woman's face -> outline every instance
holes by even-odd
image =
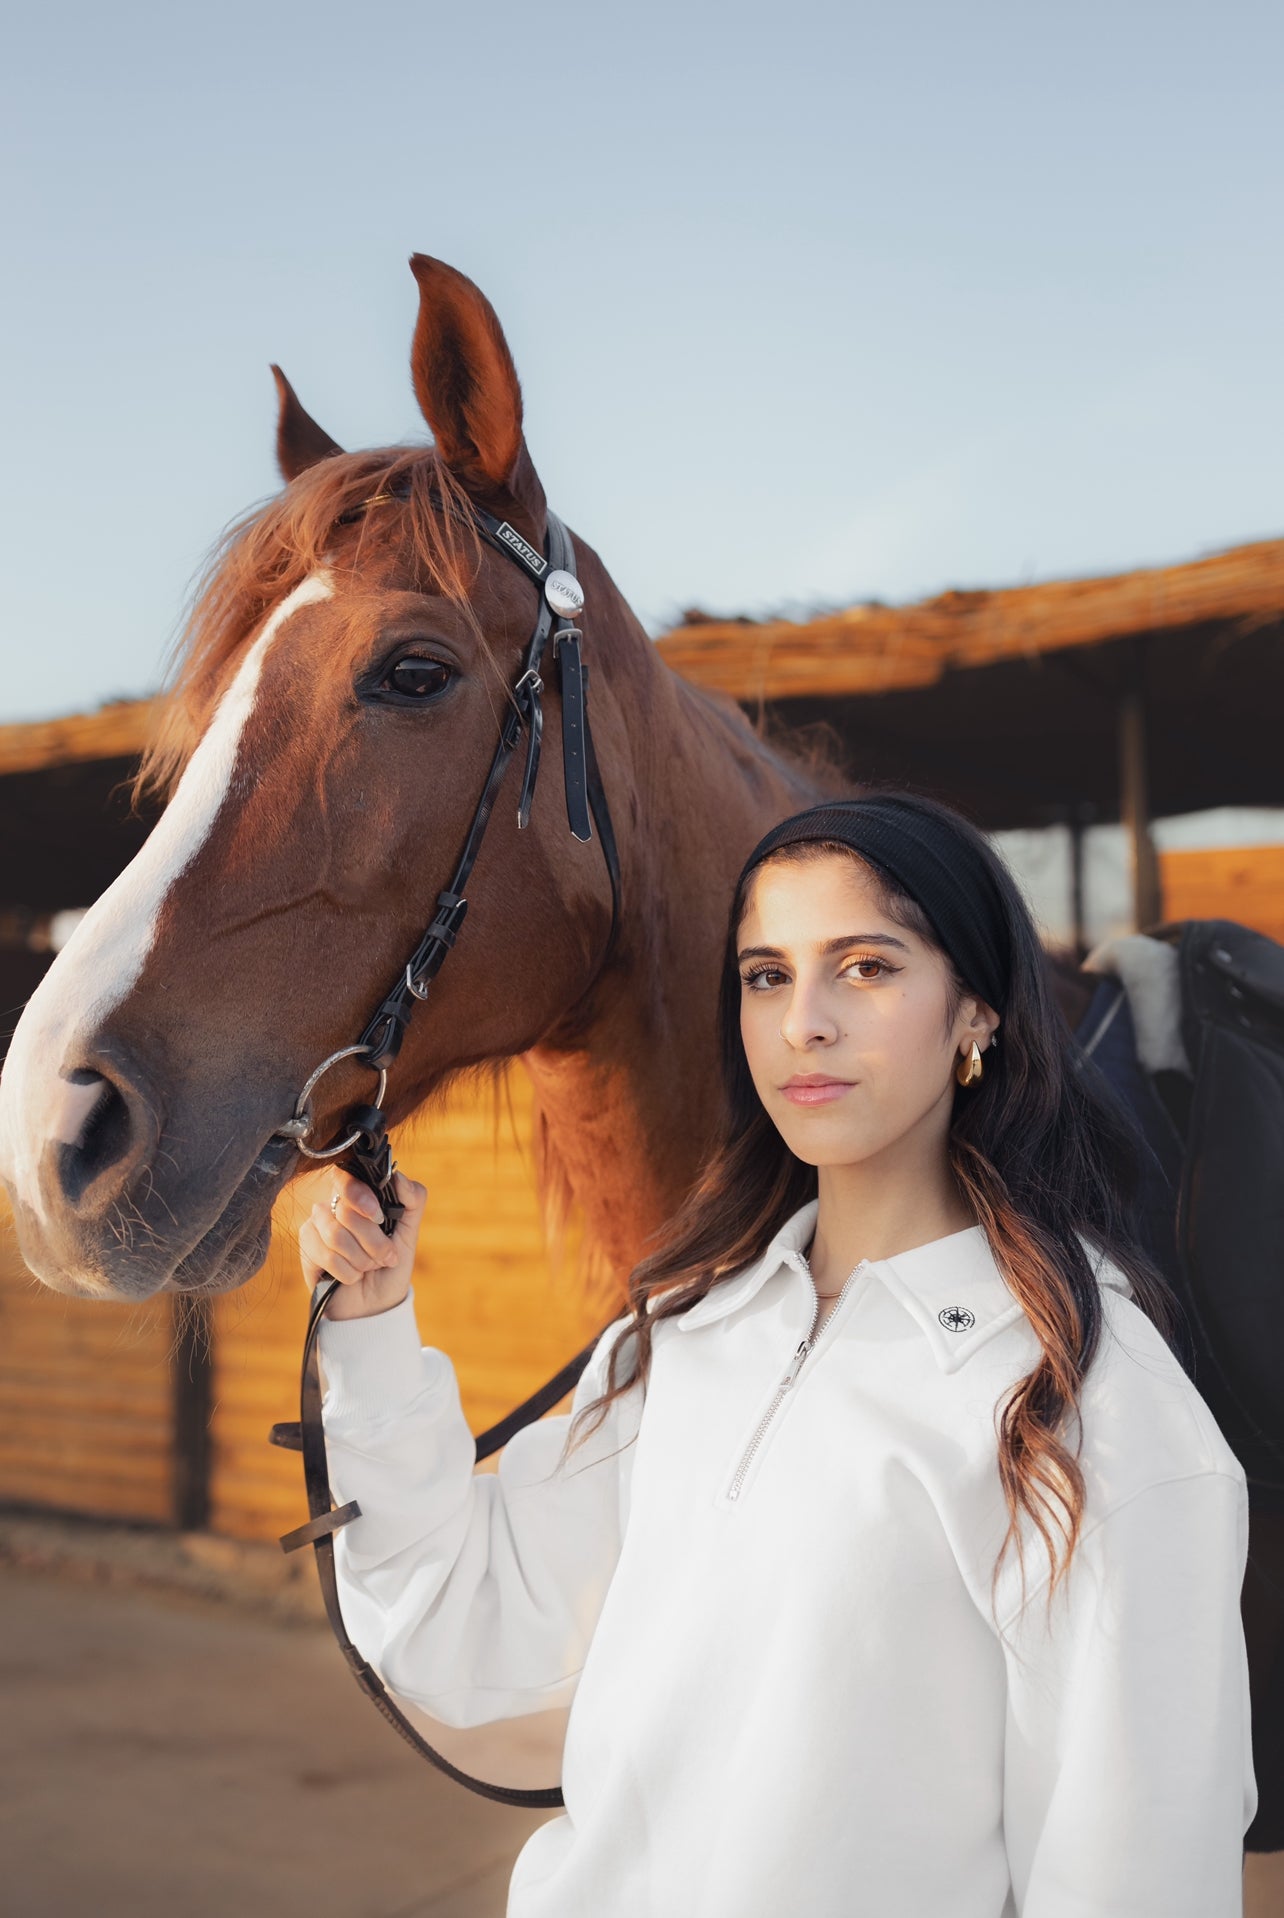
[[[741,989],[741,1031],[748,1065],[759,1098],[793,1154],[815,1166],[851,1164],[932,1134],[945,1138],[953,1105],[955,1069],[975,1039],[984,1053],[998,1018],[975,997],[965,997],[951,1019],[947,963],[941,954],[883,912],[868,868],[836,853],[799,861],[766,861],[755,873],[736,942]],[[828,1090],[787,1089],[792,1079],[820,1077],[839,1082]]]

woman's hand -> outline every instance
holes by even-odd
[[[411,1282],[417,1237],[428,1189],[398,1171],[395,1175],[395,1195],[405,1209],[391,1236],[384,1235],[380,1224],[383,1214],[376,1195],[356,1177],[335,1168],[327,1176],[329,1198],[317,1202],[298,1233],[304,1279],[311,1291],[325,1273],[340,1281],[326,1308],[326,1316],[333,1320],[374,1315],[394,1308],[406,1298]]]

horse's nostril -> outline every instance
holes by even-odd
[[[60,1144],[58,1159],[60,1179],[66,1198],[74,1204],[79,1201],[93,1181],[126,1158],[135,1139],[128,1098],[110,1080],[87,1071],[73,1074],[70,1083],[66,1083],[57,1133]]]
[[[60,1144],[79,1148],[89,1124],[107,1086],[107,1081],[102,1075],[87,1068],[81,1068],[58,1080],[54,1089],[49,1122],[50,1137]]]

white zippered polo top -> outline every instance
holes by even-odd
[[[1022,1525],[1028,1596],[1010,1546],[990,1613],[990,1577],[1006,1525],[993,1426],[999,1398],[1037,1363],[1041,1348],[978,1226],[857,1269],[801,1365],[796,1358],[817,1306],[804,1255],[819,1209],[815,1199],[790,1217],[760,1258],[681,1317],[656,1325],[650,1380],[616,1401],[593,1438],[562,1460],[567,1418],[548,1418],[509,1441],[495,1473],[476,1472],[451,1363],[419,1340],[412,1307],[322,1326],[326,1425],[337,1499],[358,1498],[363,1515],[336,1537],[341,1596],[352,1636],[400,1699],[461,1742],[446,1754],[468,1765],[470,1739],[501,1764],[553,1727],[567,1809],[528,1839],[512,1875],[512,1918],[1125,1918],[1239,1918],[1243,1833],[1256,1810],[1240,1595],[1247,1544],[1246,1479],[1209,1410],[1111,1265],[1096,1260],[1106,1324],[1081,1400],[1086,1505],[1076,1559],[1044,1621],[1048,1555],[1030,1523]],[[611,1329],[575,1393],[576,1408],[600,1391]]]

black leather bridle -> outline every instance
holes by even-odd
[[[575,576],[573,544],[564,524],[549,512],[543,555],[514,528],[473,505],[467,519],[483,539],[513,562],[540,590],[539,610],[484,787],[450,882],[436,897],[436,912],[398,979],[380,1002],[356,1044],[337,1050],[314,1071],[299,1096],[293,1118],[278,1130],[311,1159],[338,1159],[377,1194],[383,1211],[383,1230],[390,1236],[404,1209],[395,1197],[394,1169],[383,1107],[388,1071],[398,1056],[409,1020],[456,941],[466,910],[465,890],[504,774],[525,728],[528,745],[517,816],[520,830],[528,824],[539,764],[542,727],[540,662],[551,634],[559,679],[566,806],[570,831],[583,842],[591,839],[590,805],[611,880],[612,918],[602,963],[610,956],[619,920],[620,875],[617,849],[587,717],[588,667],[579,654],[582,634],[573,621],[584,601]],[[309,1520],[279,1541],[286,1552],[312,1544],[326,1612],[341,1650],[363,1691],[411,1746],[446,1775],[479,1794],[508,1805],[550,1809],[564,1803],[559,1787],[527,1791],[477,1780],[448,1762],[411,1724],[347,1634],[339,1604],[333,1535],[361,1513],[356,1500],[336,1508],[330,1483],[322,1413],[317,1345],[320,1323],[338,1281],[323,1274],[313,1294],[303,1349],[299,1422],[273,1425],[270,1442],[302,1453]],[[374,1102],[349,1109],[337,1145],[312,1147],[311,1095],[325,1073],[342,1060],[359,1056],[380,1077]],[[501,1448],[517,1432],[552,1408],[579,1381],[600,1335],[596,1337],[546,1384],[475,1441],[478,1462]],[[372,496],[342,517],[353,520],[373,505],[409,497],[408,482]],[[451,503],[438,499],[438,509],[464,517]]]

